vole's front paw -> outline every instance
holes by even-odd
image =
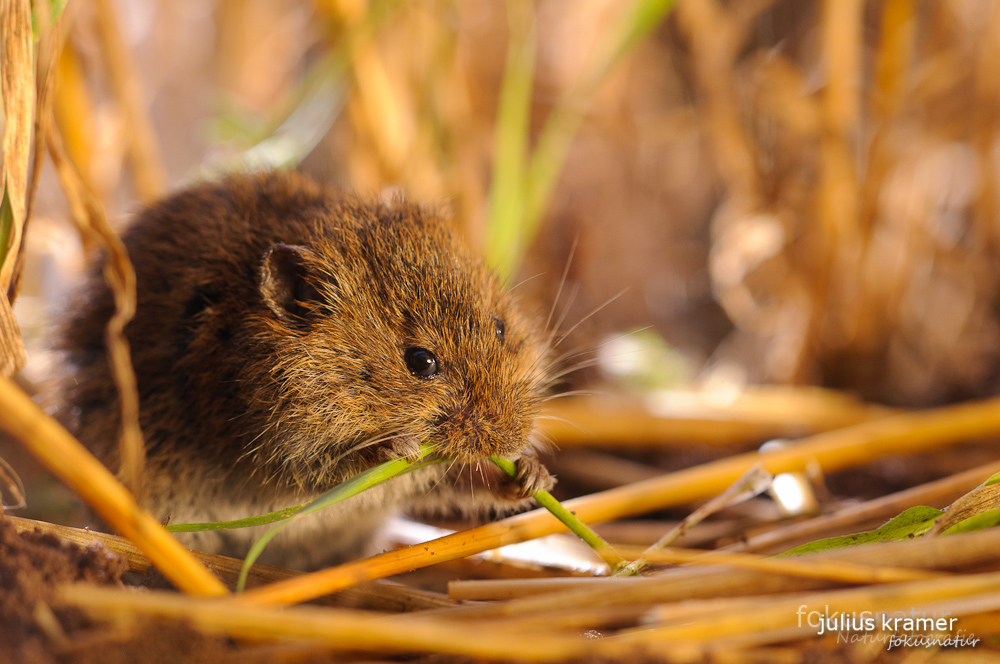
[[[396,436],[379,448],[380,455],[384,461],[389,461],[399,459],[405,459],[411,462],[415,462],[419,459],[420,449],[420,445],[415,438],[408,436]]]
[[[528,451],[514,462],[517,469],[517,478],[511,478],[504,473],[495,492],[498,496],[512,502],[516,502],[531,498],[537,490],[549,490],[554,486],[555,480],[533,451]]]

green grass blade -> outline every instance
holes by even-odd
[[[620,567],[623,563],[622,557],[616,553],[611,545],[571,512],[564,507],[547,490],[536,490],[532,497],[565,525],[572,532],[593,548],[598,555],[614,569]],[[489,459],[509,477],[516,478],[517,472],[515,464],[509,460],[493,455]]]
[[[508,0],[509,31],[507,59],[500,93],[496,126],[486,251],[486,260],[503,278],[509,277],[519,263],[523,248],[522,219],[525,203],[525,164],[530,126],[531,97],[537,46],[534,20],[531,3],[524,0]]]
[[[431,444],[423,444],[415,460],[399,459],[388,461],[361,473],[338,485],[307,504],[295,509],[294,514],[269,530],[254,543],[247,555],[242,566],[236,589],[241,592],[245,586],[246,578],[253,563],[257,560],[268,544],[279,532],[297,518],[335,504],[385,482],[402,473],[410,471],[423,465],[415,463],[422,460],[432,452],[433,448]]]
[[[544,125],[527,168],[524,219],[522,233],[528,239],[535,235],[564,164],[573,140],[583,120],[591,100],[610,70],[629,52],[648,37],[672,9],[675,0],[641,0],[634,3],[622,19],[603,54],[598,57],[579,85],[555,107]]]
[[[261,515],[228,521],[193,523],[169,524],[164,527],[170,532],[196,532],[222,530],[245,528],[264,525],[289,518],[303,508],[307,504],[297,505]]]
[[[573,141],[594,95],[615,65],[634,48],[648,37],[674,7],[674,0],[636,0],[623,15],[581,79],[552,110],[539,135],[530,159],[526,158],[528,139],[535,42],[534,25],[527,29],[520,13],[525,3],[520,0],[512,0],[507,4],[510,13],[511,35],[498,112],[496,143],[490,199],[491,205],[488,228],[487,261],[504,278],[510,277],[519,265],[541,222]]]

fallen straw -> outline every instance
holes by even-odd
[[[796,629],[800,638],[817,636],[816,624],[803,619],[803,615],[823,612],[830,616],[858,611],[862,606],[867,615],[876,616],[885,612],[891,622],[896,616],[940,616],[922,610],[924,604],[951,602],[949,631],[955,626],[955,617],[985,610],[981,603],[972,601],[967,609],[962,608],[955,600],[983,598],[990,600],[987,610],[1000,608],[1000,572],[960,575],[902,583],[757,599],[751,610],[741,601],[731,608],[723,606],[717,600],[712,602],[712,609],[691,620],[687,610],[679,617],[675,607],[654,608],[646,619],[654,623],[662,618],[665,625],[621,634],[613,638],[623,643],[674,643],[684,640],[703,641],[783,627]],[[692,602],[688,609],[694,609],[698,603]],[[883,621],[879,618],[875,624],[882,625]]]
[[[771,452],[742,454],[645,481],[567,501],[563,506],[590,524],[710,497],[722,491],[758,462],[771,473],[803,470],[808,463],[817,462],[826,472],[852,466],[892,453],[911,453],[952,444],[975,437],[1000,434],[1000,398],[922,412],[905,413],[805,438],[795,445]],[[430,542],[386,553],[249,591],[234,601],[244,604],[290,604],[337,591],[359,583],[463,557],[486,550],[562,531],[565,527],[545,510],[531,512],[449,535]]]
[[[467,625],[451,623],[431,617],[414,616],[406,623],[387,620],[384,614],[342,609],[306,607],[278,610],[272,608],[236,607],[227,602],[209,601],[156,591],[138,594],[85,585],[71,585],[60,588],[60,600],[80,608],[96,618],[131,622],[138,615],[183,619],[204,633],[219,633],[256,640],[307,641],[322,644],[333,650],[359,650],[387,653],[427,652],[460,655],[478,660],[500,658],[521,661],[563,661],[581,658],[595,649],[593,642],[583,638],[560,635],[536,635],[529,639],[512,638],[508,632],[485,625],[470,631]],[[622,655],[635,648],[610,646],[605,651]]]
[[[641,547],[617,547],[617,551],[627,559],[642,558],[649,562],[697,566],[720,566],[803,578],[820,579],[849,584],[873,584],[894,583],[935,578],[948,575],[943,572],[892,566],[868,565],[836,560],[817,559],[771,558],[750,554],[684,549],[665,549],[650,551]],[[452,581],[448,585],[448,597],[457,600],[484,600],[507,599],[520,595],[522,588],[527,594],[531,594],[531,584],[520,580],[501,579],[493,580]]]

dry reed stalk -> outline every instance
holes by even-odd
[[[683,547],[709,547],[720,540],[728,540],[744,536],[749,528],[774,523],[771,519],[752,516],[745,517],[735,516],[731,518],[723,518],[699,524],[691,528],[678,539],[677,545]],[[676,520],[662,520],[637,518],[610,522],[598,525],[595,529],[608,541],[629,545],[646,545],[653,542],[668,530],[675,527],[680,522]],[[558,465],[555,469],[563,476],[562,466]]]
[[[981,103],[976,104],[974,111],[977,116],[979,131],[977,132],[975,144],[981,155],[982,163],[989,164],[994,157],[994,141],[1000,122],[997,116],[996,110],[1000,101],[1000,87],[996,75],[996,64],[1000,58],[1000,8],[993,5],[986,27],[983,46],[976,71],[976,82]],[[981,193],[977,202],[980,212],[978,219],[978,236],[984,238],[986,244],[995,251],[998,243],[996,225],[992,222],[996,219],[1000,205],[1000,194],[997,183],[988,178],[984,178],[981,187]]]
[[[119,29],[114,9],[108,0],[94,0],[97,33],[102,51],[104,64],[108,71],[123,118],[123,135],[127,137],[127,147],[132,164],[132,171],[139,200],[149,203],[161,197],[166,190],[166,178],[156,137],[148,112],[148,104],[145,99],[139,73],[134,66],[134,58],[128,51]]]
[[[87,188],[96,191],[93,170],[96,136],[87,128],[95,122],[97,106],[86,80],[86,76],[72,40],[68,40],[60,52],[55,66],[57,83],[52,92],[54,98],[47,110],[52,116],[46,122],[54,122],[58,127],[69,157],[76,166]],[[70,3],[63,14],[72,13],[80,6]]]
[[[963,472],[883,497],[847,507],[831,514],[824,515],[776,529],[726,547],[727,551],[750,551],[760,553],[778,553],[797,544],[844,532],[848,529],[859,529],[863,525],[878,520],[883,522],[915,505],[945,506],[977,486],[995,473],[1000,471],[1000,462],[983,465]]]
[[[124,483],[141,501],[143,493],[145,461],[145,446],[139,422],[139,404],[137,382],[132,364],[128,342],[124,333],[125,328],[134,316],[136,304],[136,276],[125,247],[106,219],[103,208],[81,178],[75,166],[68,158],[57,127],[49,121],[47,140],[50,155],[71,208],[73,220],[84,240],[96,238],[107,251],[108,256],[104,268],[104,277],[112,291],[116,310],[107,324],[105,338],[113,378],[119,398],[121,416],[119,445],[121,462],[120,475]]]
[[[864,0],[824,0],[821,25],[826,82],[822,106],[824,124],[820,144],[822,169],[817,201],[823,247],[828,251],[814,277],[813,309],[806,344],[809,349],[820,348],[820,336],[831,337],[830,329],[824,329],[833,318],[835,345],[845,344],[857,338],[860,319],[858,271],[864,250],[864,241],[858,227],[858,189],[854,161],[859,137],[857,133],[860,111],[860,88],[863,17]]]
[[[0,292],[6,293],[13,271],[12,252],[19,247],[25,212],[25,201],[34,110],[34,69],[30,3],[25,0],[3,0],[0,10],[0,26],[4,32],[3,47],[0,57],[4,121],[2,141],[3,159],[0,163],[0,194],[5,194],[13,218],[5,246],[0,246]]]
[[[762,161],[744,124],[736,76],[739,56],[758,14],[773,3],[766,1],[736,4],[733,10],[724,10],[716,0],[691,0],[678,6],[678,23],[688,41],[693,58],[695,80],[702,98],[700,116],[727,196],[712,222],[714,239],[709,264],[717,300],[737,327],[771,341],[769,349],[761,362],[768,377],[778,382],[806,384],[808,363],[812,353],[810,328],[819,317],[816,308],[815,286],[793,268],[794,262],[784,255],[773,255],[767,261],[782,273],[780,286],[770,288],[765,299],[756,294],[757,287],[746,284],[747,272],[760,266],[760,260],[736,255],[748,232],[786,235],[788,221],[774,211],[760,166]],[[760,306],[764,300],[772,304]]]
[[[639,547],[616,547],[616,551],[626,560],[633,560],[640,557],[652,563],[697,566],[724,566],[754,571],[779,574],[796,577],[820,579],[847,584],[870,584],[893,583],[942,577],[945,573],[895,567],[861,565],[844,561],[790,558],[777,559],[747,554],[685,549],[663,549],[645,554],[646,549]],[[485,600],[510,599],[534,594],[532,588],[523,584],[519,580],[451,581],[448,586],[448,597],[458,600]]]
[[[963,628],[967,633],[984,634],[995,634],[1000,624],[1000,611],[988,611],[973,615],[963,618],[962,623]],[[987,659],[981,661],[988,662],[1000,663],[1000,654],[996,654]]]
[[[905,583],[760,599],[756,602],[741,601],[734,609],[726,609],[719,600],[712,602],[711,609],[691,620],[669,607],[661,616],[666,620],[678,623],[619,635],[611,638],[626,643],[653,643],[684,641],[708,641],[736,634],[753,633],[755,638],[769,630],[785,628],[794,629],[800,638],[816,636],[816,628],[806,623],[799,612],[817,610],[832,616],[837,612],[850,613],[861,609],[872,613],[902,611],[909,615],[911,611],[921,611],[931,605],[948,601],[954,617],[1000,608],[1000,572],[975,574]],[[648,616],[649,621],[658,621],[662,614],[654,608]],[[965,598],[974,600],[968,604],[953,601]]]
[[[137,545],[161,572],[179,588],[193,594],[218,595],[227,593],[224,586],[161,526],[154,517],[140,508],[133,497],[103,465],[62,427],[40,409],[24,392],[8,379],[0,377],[0,412],[4,413],[0,426],[27,448],[43,465],[84,500],[103,519]]]
[[[641,403],[631,400],[591,397],[583,397],[554,401],[546,406],[546,417],[539,421],[540,430],[564,448],[577,446],[654,447],[665,445],[688,445],[694,442],[724,446],[742,446],[776,437],[818,432],[856,424],[890,414],[893,410],[861,403],[840,393],[814,388],[760,387],[744,391],[736,398],[727,398],[697,391],[674,391],[655,394]]]
[[[721,177],[729,194],[741,210],[747,211],[755,209],[760,197],[753,148],[743,128],[733,74],[736,57],[742,42],[741,30],[733,16],[724,11],[715,0],[690,0],[678,3],[677,12],[678,24],[689,40],[698,84],[704,97],[701,114],[705,127],[704,131],[712,145]]]
[[[859,224],[865,233],[870,231],[876,212],[877,200],[886,176],[893,166],[891,148],[887,141],[889,130],[894,124],[901,109],[905,94],[905,77],[910,68],[916,33],[917,20],[914,14],[914,0],[888,0],[882,7],[881,30],[875,64],[875,89],[872,95],[870,112],[875,130],[869,147],[865,174],[859,189]],[[867,317],[869,322],[877,324],[885,328],[889,321],[881,317]],[[899,301],[899,292],[890,294],[889,301]],[[892,316],[891,311],[883,310],[887,316]]]
[[[626,629],[637,625],[648,611],[650,607],[646,605],[633,605],[631,606],[593,607],[579,606],[545,615],[543,620],[536,615],[526,616],[487,617],[482,620],[482,624],[487,624],[493,628],[528,638],[537,633],[547,634],[572,634],[577,635],[592,630]],[[413,620],[420,620],[430,618],[466,622],[468,618],[460,612],[467,604],[453,608],[420,613],[400,613],[386,618],[387,621],[404,623]],[[468,620],[472,625],[479,625],[478,621]]]
[[[465,607],[449,611],[450,616],[466,619],[485,619],[536,616],[540,614],[571,611],[577,608],[626,607],[697,599],[726,598],[821,589],[830,585],[814,579],[779,576],[768,573],[749,574],[741,569],[702,569],[684,568],[642,578],[564,579],[525,580],[517,592],[535,595],[496,604]],[[855,547],[811,556],[809,560],[849,562],[864,565],[882,565],[923,569],[957,570],[966,567],[996,563],[996,551],[1000,543],[1000,531],[987,530],[976,533]]]
[[[12,376],[17,373],[27,360],[26,352],[24,348],[22,336],[12,309],[5,292],[0,292],[0,376]]]
[[[598,651],[621,656],[636,652],[632,647],[602,646],[591,640],[557,635],[535,635],[530,639],[513,639],[509,633],[483,625],[473,631],[464,624],[453,624],[429,617],[414,617],[404,622],[387,620],[383,615],[348,610],[301,607],[280,610],[240,606],[214,600],[203,600],[159,592],[136,594],[100,588],[77,585],[63,587],[59,593],[62,601],[82,609],[92,616],[112,620],[134,620],[137,615],[186,620],[200,631],[256,640],[275,639],[287,640],[296,639],[322,643],[334,650],[361,650],[386,653],[432,652],[478,658],[530,661],[562,661]]]
[[[431,170],[424,155],[416,150],[418,113],[401,73],[388,66],[379,48],[378,35],[373,28],[371,13],[366,5],[338,0],[317,3],[317,11],[343,24],[346,60],[352,75],[355,90],[349,102],[353,127],[364,144],[354,160],[369,164],[368,172],[364,174],[362,186],[377,189],[388,183],[407,182],[414,173],[422,174]],[[405,40],[408,36],[405,30],[398,30],[397,38]]]
[[[22,339],[8,296],[8,288],[12,279],[26,216],[25,204],[35,92],[32,48],[31,9],[28,0],[3,0],[0,4],[0,28],[3,32],[2,50],[0,54],[0,93],[3,105],[2,161],[0,161],[0,376],[13,376],[25,363],[27,358]]]
[[[48,11],[39,11],[37,28],[39,35],[36,52],[37,61],[36,70],[36,98],[33,134],[30,145],[42,146],[48,131],[48,123],[51,119],[52,94],[56,77],[57,63],[63,50],[65,33],[62,27],[67,13],[65,7],[54,24],[50,23]],[[30,222],[44,158],[44,151],[36,150],[32,156],[30,171],[28,177],[24,217],[24,224],[11,279],[7,292],[8,299],[12,303],[16,300],[19,293],[24,266],[24,247],[28,226]]]
[[[377,152],[383,170],[382,179],[390,182],[398,179],[404,170],[414,139],[411,118],[402,107],[402,101],[394,86],[378,52],[371,33],[355,31],[349,49],[358,96],[357,101],[361,109],[355,115]]]
[[[943,577],[947,573],[878,565],[862,565],[843,561],[808,558],[772,558],[750,554],[744,554],[716,551],[677,549],[665,549],[644,555],[643,547],[623,547],[619,552],[626,558],[646,557],[650,562],[691,566],[728,566],[750,570],[781,574],[795,577],[820,579],[847,584],[872,584],[893,583]]]
[[[628,460],[616,455],[588,449],[572,448],[568,450],[561,450],[550,465],[550,470],[554,470],[560,481],[570,480],[575,484],[582,483],[593,490],[606,489],[658,477],[663,474],[663,470],[653,466]],[[664,531],[660,531],[651,541],[655,541]]]
[[[792,446],[764,454],[752,453],[731,457],[642,482],[567,501],[564,505],[586,523],[595,523],[707,498],[724,490],[757,462],[771,473],[799,471],[815,462],[827,471],[853,466],[890,453],[911,453],[948,445],[970,438],[1000,434],[1000,398],[923,412],[905,413],[809,437]],[[250,604],[295,603],[368,581],[458,558],[501,546],[566,530],[561,523],[545,511],[536,510],[414,546],[382,554],[247,592],[237,601]]]

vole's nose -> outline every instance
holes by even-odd
[[[477,460],[495,454],[506,456],[519,452],[526,446],[529,423],[517,415],[514,408],[493,407],[484,403],[465,399],[455,408],[440,419],[438,425],[448,455],[466,461]]]

